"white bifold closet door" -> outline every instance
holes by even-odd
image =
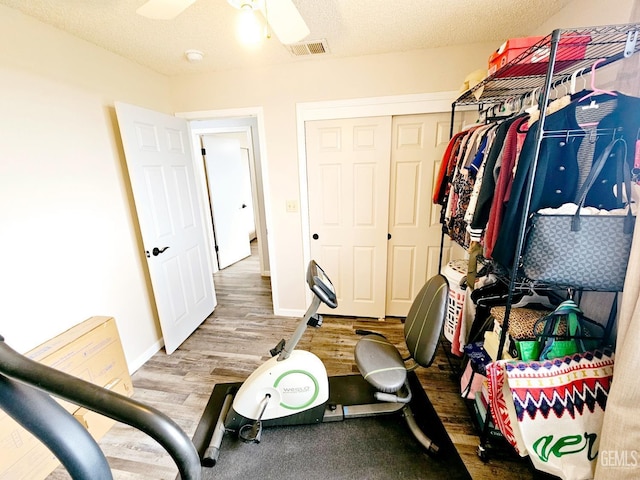
[[[433,183],[448,137],[448,114],[415,115],[312,121],[306,123],[307,165],[311,256],[324,268],[336,286],[339,304],[331,313],[339,315],[378,318],[389,316],[405,316],[414,298],[428,276],[437,272],[440,243],[439,209],[430,204]]]

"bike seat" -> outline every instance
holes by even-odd
[[[386,393],[392,393],[398,391],[405,383],[407,372],[404,362],[397,348],[384,337],[377,334],[369,334],[364,337],[356,344],[355,353],[355,361],[358,368],[363,377],[372,385],[379,390]]]

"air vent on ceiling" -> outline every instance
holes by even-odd
[[[303,56],[325,54],[329,53],[328,45],[325,39],[321,39],[323,40],[310,41],[287,45],[290,52],[293,56]]]

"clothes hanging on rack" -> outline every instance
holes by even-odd
[[[597,121],[597,132],[585,135],[585,131],[578,123],[583,112],[581,103],[576,101],[545,119],[545,136],[541,142],[529,213],[548,207],[557,207],[565,203],[574,202],[585,171],[611,141],[614,134],[623,137],[629,145],[634,145],[640,126],[640,98],[620,94],[616,96],[590,97],[600,102],[614,107]],[[509,200],[493,252],[493,258],[507,268],[511,266],[515,252],[514,236],[523,215],[525,192],[535,154],[537,129],[541,126],[536,122],[529,130],[522,149]],[[585,205],[606,209],[616,208],[618,204],[612,188],[617,178],[615,162],[607,162],[587,197]],[[628,154],[627,163],[634,161]]]
[[[518,156],[522,147],[527,131],[527,122],[528,118],[523,116],[511,123],[504,141],[502,152],[498,178],[493,195],[493,199],[488,220],[485,231],[485,258],[492,258],[493,249],[502,221],[504,209],[509,199],[512,184]]]
[[[497,174],[491,168],[487,168],[487,158],[498,159],[507,129],[502,124],[510,125],[513,120],[503,117],[487,124],[477,124],[453,136],[449,143],[442,161],[434,191],[433,200],[443,206],[441,221],[446,227],[452,239],[467,249],[474,239],[472,233],[468,226],[478,205],[485,201],[480,192],[485,178],[489,179],[487,188],[493,190]]]
[[[476,125],[452,137],[443,160],[434,193],[434,200],[444,206],[442,221],[452,239],[467,249],[471,242],[481,242],[484,249],[483,256],[496,261],[507,269],[511,268],[515,249],[516,232],[523,214],[525,191],[536,150],[536,138],[540,126],[538,121],[530,122],[530,114],[524,113],[513,117],[499,118],[487,125]],[[576,195],[589,172],[594,160],[615,136],[624,138],[630,146],[627,161],[632,168],[634,147],[640,131],[640,98],[628,96],[617,92],[615,96],[607,93],[594,95],[582,102],[588,90],[571,95],[571,102],[567,104],[567,98],[553,106],[560,109],[547,115],[545,123],[545,136],[541,142],[529,213],[548,207],[554,208],[576,201]],[[618,179],[615,162],[608,162],[598,177],[596,185],[589,191],[585,204],[603,209],[612,209],[621,206],[620,199],[615,197],[613,187]]]
[[[489,218],[492,200],[499,173],[499,162],[502,150],[507,133],[511,124],[523,116],[521,115],[503,121],[498,124],[495,129],[495,135],[492,142],[491,147],[486,156],[484,166],[484,174],[482,178],[482,182],[478,190],[477,201],[474,209],[467,218],[470,218],[469,223],[469,228],[470,236],[473,241],[480,242],[486,225]]]
[[[445,151],[438,174],[436,181],[432,199],[434,204],[445,205],[449,192],[450,182],[455,166],[454,156],[457,154],[462,138],[469,133],[466,131],[461,131],[454,135],[450,140]]]
[[[490,125],[478,125],[467,130],[465,135],[461,136],[457,150],[453,151],[451,157],[447,160],[453,167],[448,194],[444,211],[444,222],[447,226],[451,236],[456,242],[467,248],[470,242],[464,219],[470,200],[477,174],[477,167],[471,165],[479,165],[486,149],[486,134],[494,126]],[[450,165],[447,170],[451,169]]]

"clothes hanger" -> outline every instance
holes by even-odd
[[[566,82],[566,78],[562,81],[561,85],[564,89],[564,96],[568,96],[570,92],[569,91],[569,87],[568,87]]]
[[[607,59],[602,58],[594,62],[591,68],[591,91],[578,100],[579,103],[591,98],[590,104],[581,106],[582,110],[596,109],[600,107],[593,96],[597,95],[609,95],[614,97],[618,95],[616,92],[604,90],[596,87],[595,83],[596,69],[599,64]],[[599,122],[594,122],[579,123],[579,125],[582,129],[597,127]]]
[[[515,308],[521,307],[525,307],[529,305],[537,304],[551,309],[555,309],[555,305],[552,304],[548,296],[542,295],[536,292],[532,288],[532,290],[524,295],[519,302],[511,304]]]
[[[553,88],[555,97],[551,102],[549,102],[546,108],[546,114],[549,115],[569,105],[571,99],[565,77],[559,85],[554,84]],[[559,87],[564,87],[564,95],[559,91]]]
[[[537,91],[540,89],[537,87],[530,93],[531,102],[529,107],[524,110],[529,116],[528,122],[529,126],[530,126],[538,120],[540,115],[539,109],[537,101]]]
[[[531,92],[531,103],[530,107],[525,110],[526,112],[530,114],[537,111],[538,110],[537,99],[537,91],[541,88],[537,87]]]
[[[584,68],[580,68],[573,72],[571,76],[569,91],[570,94],[573,95],[576,93],[576,85],[577,77],[579,74],[582,78],[582,75],[585,70]],[[586,80],[584,85],[583,88],[586,87]]]
[[[600,89],[595,86],[595,74],[597,65],[598,65],[607,59],[603,58],[593,63],[591,70],[591,92],[587,94],[578,100],[578,104],[583,101],[596,95],[606,95],[617,96],[616,92]],[[582,109],[593,108],[598,108],[597,104],[593,98],[588,106],[583,106]]]

